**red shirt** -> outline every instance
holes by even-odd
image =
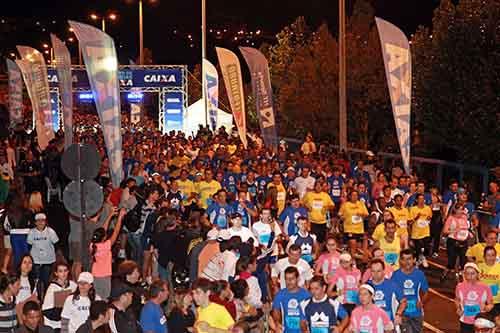
[[[114,207],[116,207],[118,206],[120,202],[123,189],[119,187],[119,188],[113,190],[111,193],[109,198]]]
[[[227,301],[220,299],[221,298],[217,295],[210,295],[209,298],[210,301],[217,304],[224,306],[230,314],[235,321],[237,313],[236,310],[236,306],[234,302],[230,301]]]

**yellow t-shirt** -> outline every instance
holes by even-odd
[[[339,211],[339,215],[343,217],[344,229],[344,233],[364,234],[364,227],[363,218],[369,215],[366,207],[364,203],[359,200],[355,203],[348,201],[342,204]]]
[[[229,313],[226,308],[218,304],[211,302],[207,307],[203,308],[198,308],[198,315],[196,320],[195,327],[197,327],[197,323],[202,322],[208,323],[211,327],[219,329],[223,329],[227,330],[233,326],[235,322]],[[197,332],[200,333],[207,333],[207,331],[202,330],[198,329]]]
[[[323,192],[318,193],[316,192],[307,192],[303,199],[304,206],[309,209],[309,216],[311,223],[322,224],[326,224],[327,214],[328,210],[333,209],[334,205],[333,201],[327,193]]]
[[[384,252],[384,259],[385,263],[391,266],[395,270],[399,269],[399,257],[401,249],[400,241],[399,237],[395,236],[393,241],[390,243],[386,240],[384,235],[379,241],[379,246]]]
[[[467,250],[466,255],[468,257],[474,257],[477,264],[482,263],[484,263],[484,249],[487,245],[484,243],[477,243],[471,247]],[[494,245],[497,253],[497,263],[500,263],[500,244],[498,243]]]
[[[193,199],[189,200],[186,199],[191,196],[192,193],[196,193],[195,187],[192,181],[188,179],[184,181],[180,180],[177,180],[177,183],[181,192],[183,196],[183,201],[184,205],[190,205],[193,201]]]
[[[385,237],[386,234],[384,226],[384,223],[381,223],[377,225],[372,235],[372,239],[376,241],[378,241],[382,238]],[[396,237],[400,238],[404,233],[404,229],[398,228],[400,227],[396,225]]]
[[[401,229],[402,234],[407,235],[408,233],[408,220],[410,220],[410,214],[408,209],[403,207],[404,208],[399,209],[395,207],[390,207],[392,208],[387,209],[392,213],[397,224],[402,230]]]
[[[287,193],[285,187],[280,183],[279,185],[275,185],[275,184],[271,182],[267,186],[268,189],[273,186],[277,188],[277,199],[278,217],[284,209],[286,204],[286,195]]]
[[[422,239],[430,236],[430,229],[429,225],[432,217],[432,211],[429,205],[424,205],[424,207],[420,208],[417,206],[412,206],[410,209],[410,218],[413,222],[411,229],[411,239]],[[417,215],[419,215],[418,220]]]
[[[500,303],[500,263],[496,263],[492,266],[489,266],[484,263],[480,263],[478,266],[481,271],[479,277],[480,281],[488,285],[489,286],[493,296],[493,300],[495,304]]]
[[[221,186],[219,182],[215,180],[210,181],[212,182],[202,181],[201,181],[199,185],[198,192],[197,192],[200,196],[200,204],[202,208],[206,209],[208,206],[208,199],[219,190],[221,189]]]

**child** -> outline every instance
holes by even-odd
[[[91,272],[95,279],[94,285],[97,293],[101,298],[106,299],[109,297],[111,289],[112,263],[112,247],[116,240],[119,234],[124,216],[126,215],[126,209],[122,208],[120,211],[117,223],[110,238],[106,238],[108,225],[110,220],[108,217],[103,227],[95,230],[92,239],[90,246],[92,262],[92,267]]]

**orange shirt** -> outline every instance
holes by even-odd
[[[220,252],[219,242],[213,242],[215,243],[208,242],[205,246],[200,252],[198,258],[198,275],[199,277],[210,260],[213,256]]]
[[[92,272],[91,272],[94,277],[112,277],[112,259],[111,242],[109,239],[100,243],[96,243],[95,261],[92,265]],[[91,245],[91,251],[92,249],[92,243]]]

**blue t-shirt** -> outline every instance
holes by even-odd
[[[282,319],[282,324],[284,329],[284,333],[301,333],[300,322],[301,320],[305,320],[305,317],[300,305],[301,302],[311,297],[310,293],[304,288],[300,288],[298,291],[292,293],[287,290],[289,289],[281,289],[276,295],[273,301],[272,305],[272,309],[281,311]]]
[[[412,272],[408,274],[403,273],[400,269],[394,272],[391,279],[402,291],[402,295],[407,301],[407,305],[405,310],[404,315],[411,318],[422,317],[422,310],[417,308],[417,303],[420,299],[420,291],[427,292],[429,288],[427,280],[424,274],[420,269],[414,268]]]
[[[239,213],[242,217],[242,225],[249,228],[249,224],[251,220],[251,218],[247,210],[241,205],[239,201],[235,201],[231,204],[232,208],[232,211],[235,212]],[[250,209],[254,209],[254,205],[251,202],[247,201],[245,201],[246,206]]]
[[[343,306],[338,301],[331,299],[326,295],[325,295],[324,299],[319,301],[314,300],[311,298],[306,300],[301,303],[302,310],[309,327],[310,333],[329,333],[331,332],[330,328],[337,325],[338,322],[349,316],[348,314]]]
[[[224,188],[229,192],[232,193],[236,193],[237,189],[237,184],[239,180],[239,175],[235,173],[230,172],[226,172],[223,179],[222,186]]]
[[[141,312],[140,319],[140,324],[144,332],[151,331],[155,333],[168,333],[167,322],[166,316],[160,306],[150,301],[145,304]]]
[[[286,207],[280,215],[279,219],[283,225],[285,233],[289,236],[296,234],[298,231],[297,223],[297,219],[301,216],[307,217],[308,215],[307,209],[304,207],[293,208],[291,205]]]
[[[343,185],[345,181],[343,177],[341,176],[337,177],[332,175],[327,180],[330,185],[330,191],[329,193],[334,203],[338,204],[340,201],[342,190]]]
[[[265,192],[267,188],[267,185],[272,182],[272,178],[268,176],[260,176],[256,178],[257,184],[257,188],[259,193]]]
[[[233,211],[231,206],[227,204],[221,205],[217,202],[213,202],[207,209],[207,213],[209,217],[210,222],[214,225],[218,226],[218,227],[223,229],[228,227],[228,217]]]
[[[416,201],[417,193],[413,193],[408,199],[406,205],[408,207],[415,205]],[[431,205],[432,203],[432,197],[430,193],[426,192],[424,194],[424,201],[426,205]]]
[[[373,299],[374,304],[385,311],[391,320],[392,322],[394,319],[394,315],[396,312],[401,300],[403,297],[401,290],[395,283],[390,280],[385,279],[381,284],[375,284],[370,280],[368,283],[374,288],[375,292]]]
[[[297,233],[291,236],[290,235],[289,244],[294,244],[300,247],[301,249],[301,258],[303,259],[310,264],[312,264],[313,258],[313,251],[315,240],[315,239],[312,235],[308,233],[304,236],[297,232]]]
[[[247,179],[246,183],[247,185],[247,190],[250,195],[251,200],[255,203],[257,196],[258,190],[256,181],[249,183]]]
[[[456,201],[457,197],[457,193],[455,192],[447,191],[443,196],[443,203],[447,204],[448,205],[451,201],[451,204],[454,204]]]

